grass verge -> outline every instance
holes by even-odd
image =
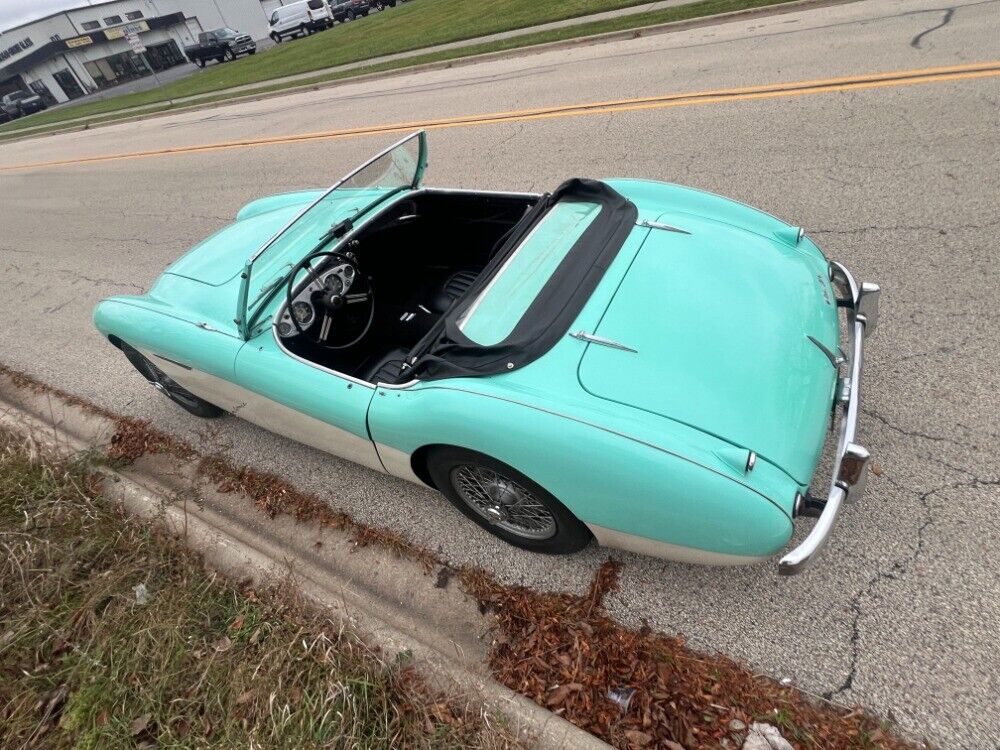
[[[232,464],[219,456],[201,457],[189,446],[135,419],[119,417],[1,365],[0,371],[18,386],[56,397],[116,422],[117,428],[105,455],[124,464],[150,453],[168,454],[181,459],[198,461],[199,473],[221,491],[241,495],[272,519],[284,514],[304,523],[320,524],[348,531],[359,544],[375,546],[423,563],[429,573],[437,569],[437,585],[446,585],[454,577],[483,610],[495,615],[495,632],[489,655],[491,672],[497,680],[620,749],[711,750],[740,747],[755,721],[775,726],[799,750],[915,750],[919,747],[898,737],[890,726],[858,707],[850,708],[780,683],[725,656],[698,652],[688,647],[681,635],[671,636],[647,629],[631,630],[612,619],[603,607],[605,596],[616,589],[620,565],[612,559],[599,569],[585,595],[539,593],[528,588],[504,586],[482,570],[447,567],[434,553],[411,544],[398,532],[363,526],[317,497],[301,492],[276,475]],[[0,666],[3,670],[3,637],[0,633]]]
[[[154,90],[54,110],[0,126],[0,137],[43,125],[53,126],[36,131],[40,134],[54,130],[67,120],[91,116],[90,124],[98,124],[134,115],[121,109],[150,106],[146,113],[161,112],[197,104],[214,103],[247,95],[267,93],[483,54],[517,49],[547,43],[742,10],[785,4],[795,0],[699,0],[680,6],[521,35],[503,40],[470,44],[459,48],[415,55],[401,59],[257,87],[253,91],[225,92],[226,89],[393,54],[591,13],[638,4],[647,0],[565,0],[555,3],[539,3],[534,0],[507,0],[492,7],[509,7],[517,13],[481,12],[478,4],[459,0],[412,0],[407,4],[359,23],[337,26],[333,30],[208,70]],[[445,22],[446,11],[458,17]],[[174,101],[186,97],[199,97],[193,100]]]
[[[85,461],[32,460],[10,434],[0,433],[0,623],[0,734],[4,747],[61,748],[150,747],[385,748],[509,748],[515,744],[502,730],[490,729],[475,712],[432,693],[407,664],[405,655],[388,658],[286,592],[253,590],[235,585],[206,571],[196,557],[155,531],[128,518],[102,497]]]

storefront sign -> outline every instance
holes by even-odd
[[[149,30],[149,24],[145,21],[129,23],[119,27],[106,29],[104,33],[106,40],[112,40],[126,37],[130,34],[138,34]]]
[[[80,47],[89,45],[93,43],[93,39],[89,36],[83,36],[65,40],[66,46],[70,48]]]
[[[1,50],[0,51],[0,61],[3,61],[33,46],[33,41],[29,38],[25,38],[14,44]]]
[[[136,33],[126,33],[126,39],[135,54],[140,54],[146,51],[146,48]]]

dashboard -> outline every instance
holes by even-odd
[[[356,275],[354,267],[347,263],[339,263],[330,268],[316,274],[315,278],[297,292],[290,305],[286,305],[276,323],[277,333],[283,338],[292,338],[311,327],[317,321],[317,309],[314,299],[318,294],[345,295],[354,283]]]

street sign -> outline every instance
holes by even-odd
[[[145,52],[146,48],[136,33],[126,32],[126,39],[135,54],[139,54]]]

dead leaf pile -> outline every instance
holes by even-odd
[[[782,723],[783,734],[798,748],[820,750],[905,749],[914,747],[890,736],[873,719],[860,711],[846,712],[832,705],[813,702],[791,687],[760,676],[725,656],[700,654],[687,647],[682,638],[656,634],[649,629],[629,630],[609,618],[601,606],[606,594],[615,589],[620,565],[611,559],[598,570],[588,592],[582,596],[542,594],[526,589],[500,586],[484,573],[466,573],[463,582],[496,617],[496,637],[490,653],[491,668],[500,681],[620,749],[663,748],[670,750],[715,750],[721,747],[739,748],[743,737],[732,729],[758,720]],[[609,696],[614,692],[632,694],[625,710]]]

